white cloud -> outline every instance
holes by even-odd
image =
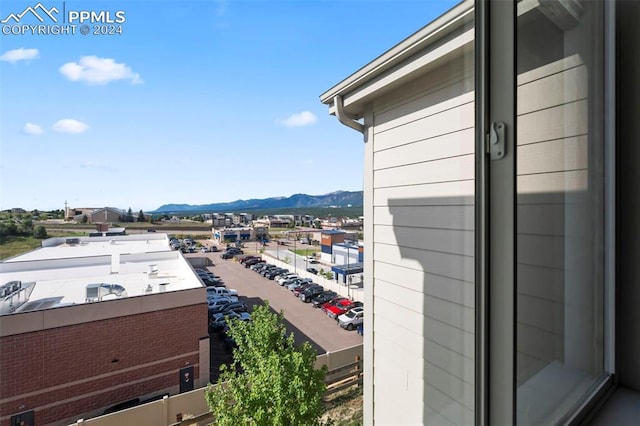
[[[19,61],[27,61],[38,57],[39,53],[39,49],[30,49],[21,48],[17,49],[9,50],[0,56],[0,60],[12,63],[15,63]]]
[[[32,135],[39,135],[43,133],[43,130],[39,125],[28,122],[29,123],[26,123],[22,130],[24,133]]]
[[[302,111],[304,112],[297,113],[290,116],[284,120],[280,121],[287,127],[300,127],[312,124],[317,121],[317,117],[312,113],[308,111]]]
[[[85,132],[89,129],[89,125],[86,124],[77,120],[71,119],[63,119],[56,122],[53,126],[53,130],[57,132],[65,133],[78,134]]]
[[[94,56],[84,56],[77,62],[70,62],[63,65],[59,68],[60,73],[72,81],[82,81],[90,84],[99,85],[103,85],[115,80],[130,80],[131,84],[142,84],[143,82],[138,73],[134,73],[129,66],[123,63],[116,63],[114,59],[106,58],[101,58]]]

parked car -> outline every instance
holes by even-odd
[[[208,305],[208,309],[210,313],[214,312],[219,309],[219,307],[224,305],[225,306],[238,301],[237,298],[234,302],[230,297],[213,297],[207,299]]]
[[[216,332],[223,331],[227,325],[227,322],[232,319],[236,319],[244,321],[250,320],[250,315],[246,312],[240,312],[242,313],[234,312],[229,312],[225,313],[218,313],[213,315],[209,320],[209,330]]]
[[[227,305],[226,310],[226,311],[243,312],[248,312],[248,307],[245,303],[241,302],[232,302],[231,304]]]
[[[217,277],[215,274],[209,273],[204,273],[200,272],[202,273],[197,273],[198,276],[203,279],[207,279],[213,281],[222,281],[221,278]]]
[[[265,277],[271,280],[274,280],[276,276],[277,276],[286,272],[288,273],[289,271],[285,269],[281,268],[273,268],[265,274]]]
[[[346,329],[350,331],[358,326],[363,323],[364,307],[355,307],[338,317],[338,322],[339,326]]]
[[[275,278],[277,279],[276,280],[279,285],[283,285],[284,282],[291,279],[298,278],[298,277],[296,274],[292,273],[288,273]]]
[[[328,309],[333,306],[334,306],[339,303],[343,304],[352,302],[349,299],[342,296],[337,296],[332,299],[321,306],[322,311],[323,311],[328,314]]]
[[[327,290],[317,295],[310,300],[314,308],[318,308],[319,307],[325,303],[328,302],[337,296],[337,294],[335,291]]]
[[[298,280],[301,280],[302,278],[296,275],[294,275],[278,283],[282,286],[287,287],[291,284]]]
[[[225,296],[238,296],[238,294],[237,290],[233,289],[228,289],[225,287],[208,287],[207,290],[207,295],[214,294]]]
[[[345,298],[332,305],[327,307],[326,312],[329,317],[337,320],[338,317],[356,306],[354,304],[351,300]]]
[[[310,255],[306,257],[307,262],[313,264],[319,263],[319,262],[315,256],[311,255]]]
[[[313,287],[318,285],[314,283],[305,283],[292,291],[293,295],[296,297],[300,297],[301,294],[308,289]]]
[[[292,284],[287,285],[287,288],[292,291],[301,286],[308,283],[312,282],[312,280],[308,278],[303,278],[305,279],[298,279],[291,283]]]
[[[265,276],[267,273],[273,269],[278,268],[274,265],[272,265],[268,264],[270,265],[265,265],[264,267],[260,269],[259,274],[263,276]]]
[[[316,268],[310,267],[306,269],[306,271],[316,275],[318,274],[318,270]]]
[[[259,268],[267,264],[268,263],[263,260],[260,261],[255,263],[252,263],[249,267],[252,271],[256,271]],[[253,262],[251,259],[249,262]]]
[[[258,258],[253,258],[255,259],[250,259],[246,261],[243,263],[245,267],[245,268],[249,268],[251,266],[262,262],[262,260]]]
[[[214,286],[219,286],[224,287],[223,281],[218,276],[217,278],[214,274],[208,273],[210,274],[204,273],[197,273],[199,277],[207,287]]]
[[[278,274],[274,276],[274,280],[276,281],[285,276],[291,275],[292,274],[289,269],[283,268],[279,268],[279,272]]]
[[[216,294],[211,294],[207,295],[207,302],[210,308],[211,307],[221,303],[230,303],[237,302],[239,301],[238,296],[231,296]]]
[[[324,293],[324,288],[319,285],[315,285],[308,288],[302,292],[299,296],[299,297],[303,302],[307,303],[311,302],[311,299],[317,295],[322,293],[323,291]]]
[[[233,311],[236,312],[247,312],[248,308],[245,303],[237,301],[239,302],[231,302],[227,304],[220,304],[209,308],[209,313],[211,317],[213,314],[222,313]]]

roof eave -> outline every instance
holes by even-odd
[[[400,63],[421,50],[443,38],[454,31],[458,30],[473,21],[474,0],[465,0],[392,48],[325,92],[320,97],[321,102],[329,106],[331,114],[335,114],[334,97],[339,96],[345,100],[345,107],[349,104],[346,99],[354,91],[366,85]],[[349,113],[358,117],[357,108],[350,104]]]

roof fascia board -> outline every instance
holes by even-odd
[[[429,24],[392,48],[324,93],[320,97],[321,102],[325,104],[331,104],[335,96],[339,95],[344,97],[358,87],[373,79],[410,56],[453,31],[473,20],[473,0],[464,0],[464,1]]]

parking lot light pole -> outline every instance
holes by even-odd
[[[345,281],[348,285],[349,269],[350,260],[349,251],[350,247],[348,245],[346,246],[347,250],[347,266],[345,276]]]

